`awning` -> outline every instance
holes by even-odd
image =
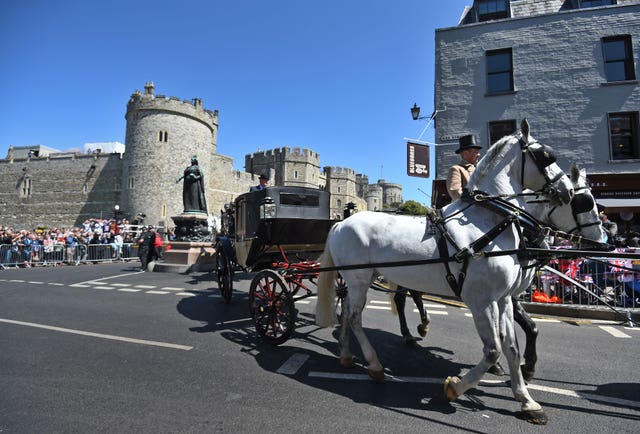
[[[629,210],[635,208],[639,208],[637,211],[640,211],[640,202],[640,198],[596,198],[595,200],[598,205],[606,209],[614,209]]]

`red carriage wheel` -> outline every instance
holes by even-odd
[[[230,259],[224,248],[220,245],[217,250],[216,267],[218,286],[221,292],[222,297],[227,304],[231,302],[233,287],[233,270]]]
[[[259,272],[252,280],[249,294],[250,310],[257,332],[267,341],[273,345],[279,345],[285,342],[291,335],[294,329],[296,315],[293,297],[284,278],[275,271],[267,269]]]

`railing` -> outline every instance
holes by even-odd
[[[549,266],[559,271],[562,275],[557,274],[541,269],[537,274],[531,286],[522,296],[523,300],[529,302],[590,305],[608,305],[626,308],[640,308],[640,260],[618,259],[591,259],[578,258],[553,260]],[[631,248],[619,250],[634,253],[640,253],[640,249]]]
[[[138,260],[138,244],[127,243],[122,245],[112,244],[92,244],[88,245],[82,244],[71,245],[57,244],[32,246],[0,244],[0,268],[43,266],[53,266],[65,264],[76,265],[83,263],[106,262],[133,260]]]

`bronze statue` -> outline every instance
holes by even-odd
[[[201,170],[198,165],[198,161],[196,156],[191,157],[191,165],[184,170],[184,174],[175,180],[177,184],[180,180],[184,179],[183,190],[183,203],[184,213],[195,212],[207,213],[207,209],[204,188],[204,178]]]

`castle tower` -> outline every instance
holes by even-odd
[[[271,185],[288,186],[299,186],[313,188],[318,188],[322,183],[320,178],[319,161],[320,158],[317,152],[307,149],[284,147],[276,149],[245,155],[245,171],[258,175],[265,172],[269,173],[274,170],[275,176],[271,181]]]
[[[218,125],[218,112],[203,109],[202,100],[197,98],[192,101],[182,101],[177,98],[153,94],[155,90],[153,82],[147,82],[144,88],[144,95],[139,90],[133,93],[127,105],[126,117],[126,150],[123,160],[123,174],[121,182],[122,200],[121,209],[132,216],[140,212],[147,215],[145,223],[167,226],[172,224],[170,217],[182,213],[182,181],[176,185],[176,180],[190,164],[191,157],[195,155],[205,177],[205,191],[209,205],[212,181],[211,177],[213,157],[216,152]]]

